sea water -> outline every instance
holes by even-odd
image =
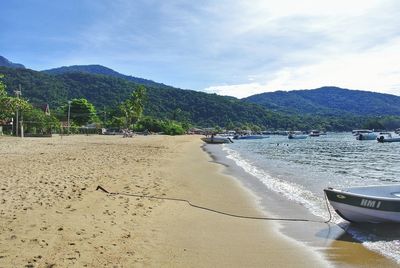
[[[323,190],[325,187],[344,188],[358,186],[400,184],[400,143],[379,143],[375,141],[359,141],[350,133],[328,133],[327,135],[312,137],[302,140],[290,140],[285,136],[272,136],[266,139],[256,140],[238,140],[231,144],[227,144],[222,147],[227,156],[246,172],[250,174],[260,182],[258,188],[257,195],[262,195],[264,191],[260,188],[265,188],[265,193],[272,191],[280,195],[290,203],[303,206],[312,214],[325,220],[328,216]],[[334,213],[333,223],[342,227],[349,234],[368,248],[389,257],[400,264],[400,231],[399,225],[389,225],[383,228],[372,225],[362,226],[349,224]]]

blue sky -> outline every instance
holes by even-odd
[[[0,55],[32,69],[39,70],[78,64],[101,64],[122,73],[153,80],[178,87],[241,97],[268,91],[316,88],[322,86],[334,86],[383,92],[400,95],[400,2],[393,0],[337,0],[333,1],[315,0],[248,0],[214,0],[194,1],[172,0],[71,0],[67,1],[35,0],[13,1],[1,0],[2,14],[0,18]]]

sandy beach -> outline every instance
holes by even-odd
[[[136,136],[124,139],[120,136],[55,136],[51,138],[24,138],[0,137],[0,170],[1,176],[0,199],[0,267],[216,267],[315,267],[342,266],[367,267],[370,260],[380,258],[383,265],[394,265],[382,257],[365,249],[359,244],[339,241],[329,248],[318,251],[283,235],[278,230],[278,224],[271,222],[234,218],[194,208],[183,202],[143,198],[126,195],[110,195],[95,189],[100,185],[111,192],[186,199],[195,204],[230,213],[257,216],[264,215],[257,207],[256,197],[242,187],[238,181],[223,172],[224,166],[214,163],[209,155],[201,149],[202,143],[198,136],[185,136],[173,137],[157,136]]]

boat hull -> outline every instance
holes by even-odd
[[[217,144],[232,143],[232,140],[230,138],[226,137],[205,137],[200,139],[204,140],[203,141],[209,144]]]
[[[269,136],[261,135],[244,135],[242,136],[235,136],[234,139],[250,140],[257,139],[262,139],[269,138]]]
[[[388,138],[380,137],[376,139],[378,140],[377,141],[381,143],[387,143],[396,142],[400,142],[400,138]]]
[[[290,135],[289,134],[288,139],[307,139],[308,136],[306,135]]]
[[[377,136],[375,133],[361,133],[363,134],[358,134],[356,137],[357,140],[376,140]]]
[[[332,206],[339,215],[347,221],[361,223],[378,223],[393,222],[400,223],[400,198],[380,198],[373,196],[355,194],[344,191],[329,188],[324,190],[329,201]]]

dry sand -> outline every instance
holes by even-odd
[[[331,265],[315,251],[280,234],[275,223],[234,218],[193,208],[182,202],[141,198],[121,195],[108,195],[95,189],[99,185],[113,192],[118,192],[188,199],[197,204],[228,212],[260,216],[253,196],[239,185],[237,181],[221,172],[222,166],[211,162],[211,158],[201,150],[201,140],[195,136],[168,137],[164,136],[138,136],[124,139],[119,136],[56,136],[52,138],[24,138],[0,137],[0,267],[152,267],[326,267]]]

